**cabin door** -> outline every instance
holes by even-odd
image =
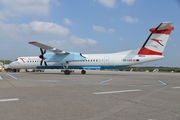
[[[107,57],[104,57],[104,65],[109,65],[109,57],[105,56]]]

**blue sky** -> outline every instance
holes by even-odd
[[[143,44],[150,33],[149,28],[156,27],[162,22],[167,21],[172,21],[175,28],[171,35],[164,52],[165,58],[156,62],[152,62],[142,65],[145,66],[157,66],[180,67],[180,27],[180,2],[177,0],[105,0],[0,0],[0,50],[1,52],[0,59],[8,59],[13,60],[21,56],[35,56],[40,54],[40,49],[27,43],[30,41],[38,41],[66,51],[74,51],[84,53],[109,53],[132,49],[140,48]]]

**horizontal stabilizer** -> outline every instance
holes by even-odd
[[[152,28],[151,27],[150,32],[157,34],[170,34],[173,29],[174,31],[174,27],[170,25],[172,25],[172,22],[163,22],[156,28]]]
[[[172,24],[172,22],[162,22],[157,28],[157,30],[166,30],[170,28]]]

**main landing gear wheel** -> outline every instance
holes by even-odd
[[[69,70],[65,70],[64,73],[66,75],[70,75],[71,71]]]
[[[83,70],[82,69],[81,74],[86,74],[86,72],[87,71]]]

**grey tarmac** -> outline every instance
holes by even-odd
[[[70,75],[65,75],[58,70],[45,70],[45,72],[28,72],[22,71],[18,73],[12,73],[0,72],[0,115],[2,120],[73,120],[180,120],[180,73],[171,73],[133,72],[111,71],[87,70],[87,73],[83,76],[78,69]]]

